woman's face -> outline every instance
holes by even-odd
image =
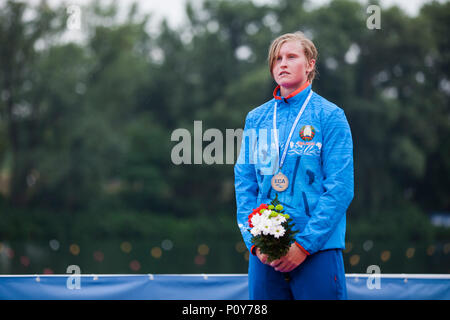
[[[297,41],[286,41],[281,47],[273,65],[272,73],[275,80],[281,87],[281,94],[289,93],[295,90],[305,83],[307,79],[308,73],[312,71],[315,63],[314,59],[308,62],[301,43]]]

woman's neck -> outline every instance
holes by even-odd
[[[294,87],[286,87],[280,86],[280,94],[281,96],[286,98],[287,97],[293,93],[297,91],[301,91],[309,85],[309,81],[307,80],[305,80],[300,86]],[[300,89],[302,90],[299,90]]]

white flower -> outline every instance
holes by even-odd
[[[273,232],[272,235],[276,238],[278,238],[284,236],[286,230],[281,226],[280,226],[273,228]]]
[[[261,229],[258,227],[253,227],[250,232],[251,232],[252,235],[255,236],[259,235],[261,233]]]
[[[286,222],[286,218],[280,215],[277,216],[272,218],[274,224],[279,225],[280,225],[285,222]]]
[[[272,230],[273,224],[271,220],[271,219],[266,218],[261,221],[260,227],[264,235],[267,235],[272,233]]]
[[[267,209],[262,213],[262,217],[263,217],[268,219],[269,217],[272,212],[271,210]]]
[[[253,226],[259,226],[262,220],[263,219],[261,215],[257,214],[256,214],[251,218],[251,222]]]

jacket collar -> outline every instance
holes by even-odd
[[[309,93],[311,89],[311,83],[307,80],[303,85],[293,92],[287,96],[285,97],[280,96],[280,85],[277,86],[273,92],[274,99],[276,100],[280,100],[290,105],[292,104],[296,104],[304,100]]]

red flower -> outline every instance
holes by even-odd
[[[248,217],[248,221],[250,228],[253,228],[253,226],[251,222],[252,217],[256,214],[262,214],[259,212],[263,209],[267,209],[268,207],[268,205],[266,204],[261,204],[258,208],[254,209],[250,215]]]

